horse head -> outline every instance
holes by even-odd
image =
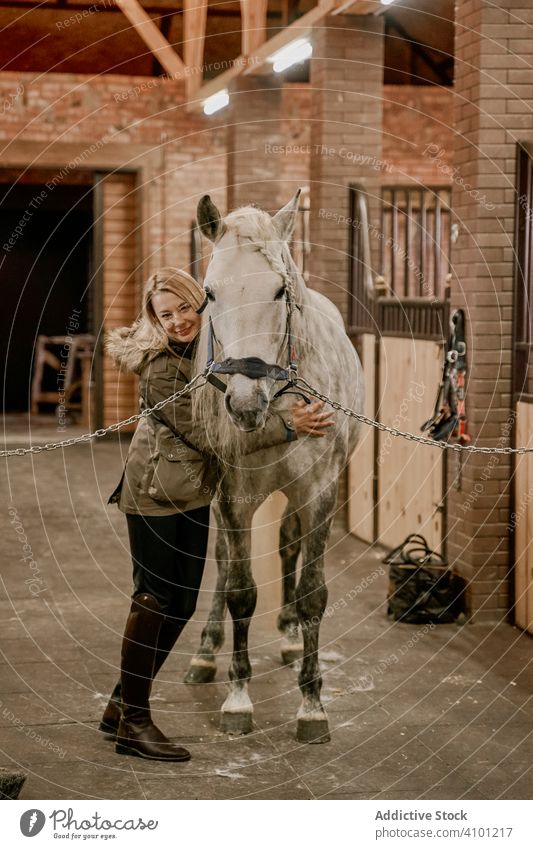
[[[208,313],[203,329],[204,343],[213,354],[212,372],[228,378],[224,399],[225,408],[234,424],[242,431],[252,431],[263,427],[272,397],[289,364],[289,328],[295,300],[296,281],[293,268],[287,267],[288,243],[294,229],[300,192],[299,190],[288,204],[272,216],[256,207],[243,207],[222,218],[216,206],[207,194],[199,201],[197,216],[201,232],[214,244],[204,283]]]

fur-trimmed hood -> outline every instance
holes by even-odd
[[[147,363],[161,352],[164,348],[157,349],[150,347],[147,341],[142,336],[141,327],[137,325],[132,327],[122,327],[111,330],[106,336],[105,345],[105,350],[111,357],[118,368],[139,374]]]

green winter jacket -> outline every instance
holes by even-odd
[[[131,442],[121,480],[109,498],[109,503],[116,503],[122,512],[151,516],[168,515],[188,511],[209,504],[215,492],[218,471],[216,457],[201,452],[197,447],[199,425],[192,422],[191,397],[189,392],[148,417],[140,420]],[[140,380],[139,388],[141,409],[149,407],[181,390],[191,378],[191,356],[193,345],[181,346],[176,344],[145,362],[139,370]],[[253,451],[287,442],[296,437],[288,413],[270,413],[262,433],[255,435]],[[119,351],[107,346],[117,362],[128,368],[127,358],[121,358]]]

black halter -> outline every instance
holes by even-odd
[[[220,391],[225,392],[227,388],[226,384],[215,375],[219,374],[241,374],[252,379],[258,379],[267,377],[275,381],[287,380],[284,387],[276,392],[272,399],[277,398],[286,393],[301,395],[308,404],[312,401],[299,390],[294,390],[296,379],[298,375],[298,357],[296,345],[292,338],[291,321],[293,311],[300,308],[292,299],[290,290],[285,279],[285,294],[287,309],[287,328],[286,332],[287,340],[288,367],[284,368],[276,364],[269,364],[257,357],[229,358],[217,363],[214,358],[214,343],[218,341],[215,334],[211,316],[208,317],[209,324],[208,335],[207,361],[204,373],[207,380]],[[200,314],[204,311],[208,303],[208,298],[206,294],[201,306],[195,311]]]

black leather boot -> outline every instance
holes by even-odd
[[[149,699],[154,672],[159,634],[164,619],[159,603],[155,597],[147,593],[142,593],[133,600],[123,639],[121,673],[122,715],[117,732],[115,750],[119,754],[138,756],[154,760],[183,761],[190,759],[190,753],[184,748],[171,743],[152,721],[150,712]]]
[[[121,684],[119,680],[115,686],[102,716],[99,726],[99,730],[106,734],[112,735],[116,735],[121,716]]]
[[[160,629],[153,677],[155,678],[175,644],[184,627],[184,622],[174,619],[165,619]],[[115,736],[119,725],[122,713],[121,684],[120,679],[115,686],[102,716],[99,728],[103,733]]]

